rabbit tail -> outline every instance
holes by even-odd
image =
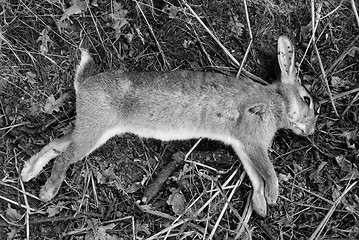
[[[89,77],[90,77],[94,75],[98,72],[94,72],[97,68],[95,63],[88,50],[86,49],[81,48],[81,58],[80,62],[77,67],[75,75],[74,83],[76,92],[77,92],[78,88],[78,87],[83,81]]]

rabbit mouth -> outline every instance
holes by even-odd
[[[296,127],[292,129],[293,132],[298,135],[305,135],[305,131],[303,129]]]
[[[292,130],[295,134],[299,135],[306,136],[310,135],[314,133],[315,129],[316,128],[307,126],[304,124],[297,123]]]

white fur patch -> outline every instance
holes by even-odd
[[[214,140],[218,140],[223,142],[227,144],[231,144],[233,142],[233,138],[225,134],[226,133],[220,134],[213,133],[205,130],[189,129],[179,129],[173,130],[161,129],[141,128],[137,126],[130,127],[126,126],[119,126],[110,129],[104,132],[98,142],[98,146],[103,144],[110,138],[116,135],[119,135],[125,133],[132,133],[145,138],[152,138],[157,139],[162,141],[183,140],[194,139],[203,137]]]
[[[25,163],[21,173],[22,181],[27,182],[33,178],[35,178],[43,168],[50,160],[58,155],[59,154],[52,149],[42,154],[41,152],[33,156],[26,162]]]
[[[52,159],[56,157],[61,153],[65,151],[68,146],[70,145],[71,141],[66,138],[59,138],[61,139],[56,139],[44,147],[40,152],[33,156],[26,162],[25,163],[23,168],[21,172],[21,176],[23,181],[26,182],[30,181],[32,178],[36,177],[47,163]]]

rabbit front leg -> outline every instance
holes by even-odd
[[[259,143],[253,143],[253,142],[245,146],[246,152],[251,160],[252,164],[256,171],[262,178],[264,180],[265,186],[264,192],[266,200],[269,205],[273,205],[276,203],[279,193],[278,179],[272,163],[269,158],[268,154],[268,150],[266,146],[264,146]]]
[[[244,145],[238,140],[234,140],[230,142],[232,147],[240,159],[245,170],[252,184],[253,190],[252,202],[254,211],[259,215],[263,217],[265,217],[267,213],[267,205],[266,200],[264,196],[264,183],[262,178],[258,173],[252,161],[251,160],[250,156],[247,152]]]

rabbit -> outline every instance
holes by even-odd
[[[288,37],[280,36],[278,40],[278,61],[281,72],[280,81],[267,85],[262,85],[244,77],[239,79],[216,73],[184,70],[177,70],[169,72],[142,72],[108,71],[97,74],[93,72],[94,62],[88,51],[82,48],[81,59],[75,73],[76,106],[77,116],[74,130],[69,134],[53,141],[47,145],[37,154],[33,156],[25,163],[21,173],[22,180],[26,182],[37,176],[41,170],[51,159],[56,157],[50,177],[40,191],[40,199],[45,202],[50,201],[58,192],[69,166],[87,156],[113,136],[131,132],[141,137],[158,139],[165,141],[204,138],[220,141],[231,146],[239,158],[253,186],[252,203],[254,211],[262,217],[267,216],[267,204],[272,205],[276,203],[279,192],[278,180],[273,166],[267,153],[277,129],[291,129],[295,134],[307,136],[314,132],[317,119],[316,106],[308,92],[297,77],[295,64],[294,47]]]

